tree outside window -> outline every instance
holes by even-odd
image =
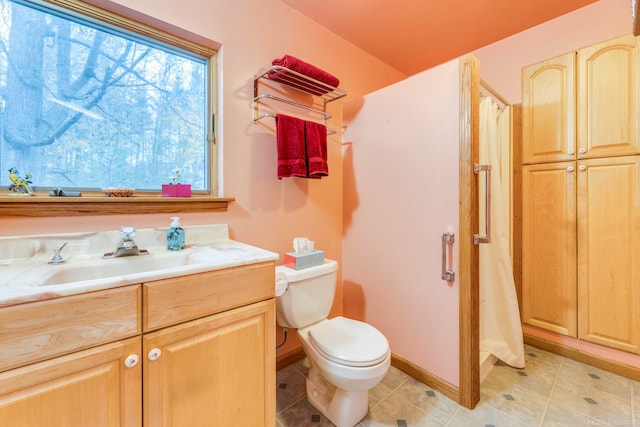
[[[162,184],[168,182],[173,170],[180,168],[184,183],[190,183],[195,191],[209,191],[209,144],[207,138],[209,59],[132,34],[26,1],[0,0],[0,186],[9,186],[8,169],[15,168],[23,175],[29,171],[36,189],[52,187],[95,189],[107,187],[127,187],[158,192]]]

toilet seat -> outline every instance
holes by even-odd
[[[308,333],[311,345],[324,357],[331,361],[345,366],[364,367],[375,365],[382,362],[387,357],[389,350],[388,342],[384,335],[372,326],[362,322],[342,317],[335,317],[318,323],[310,327]]]

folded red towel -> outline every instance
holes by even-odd
[[[307,121],[305,124],[306,128],[306,145],[308,164],[308,177],[313,178],[320,178],[328,175],[327,148],[327,133],[326,126],[320,123]]]
[[[305,144],[305,123],[303,120],[281,114],[277,114],[276,120],[277,158],[277,172],[278,178],[297,176],[303,177],[307,177],[307,164]]]
[[[279,180],[285,177],[302,177],[318,179],[324,176],[328,176],[327,147],[327,135],[326,126],[320,123],[312,122],[281,114],[276,114],[277,164],[277,175]]]
[[[280,66],[295,71],[332,87],[337,87],[340,82],[338,78],[331,74],[308,63],[289,55],[285,55],[281,58],[277,58],[272,61],[272,65]],[[317,95],[321,95],[329,92],[333,89],[328,88],[323,85],[310,82],[302,81],[299,77],[287,72],[286,70],[277,70],[269,72],[269,78],[282,82]]]

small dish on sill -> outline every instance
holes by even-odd
[[[104,187],[103,192],[107,197],[130,197],[134,195],[135,189],[129,188],[105,188]]]

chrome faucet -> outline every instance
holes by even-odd
[[[103,255],[103,258],[110,258],[148,254],[148,251],[143,249],[139,249],[134,240],[136,229],[131,226],[124,226],[120,228],[120,234],[121,238],[116,248],[113,252],[108,252]]]
[[[54,254],[50,261],[48,263],[50,264],[57,265],[65,263],[67,261],[62,258],[61,253],[62,249],[67,245],[67,241],[66,243],[61,244],[58,248],[54,250]]]

